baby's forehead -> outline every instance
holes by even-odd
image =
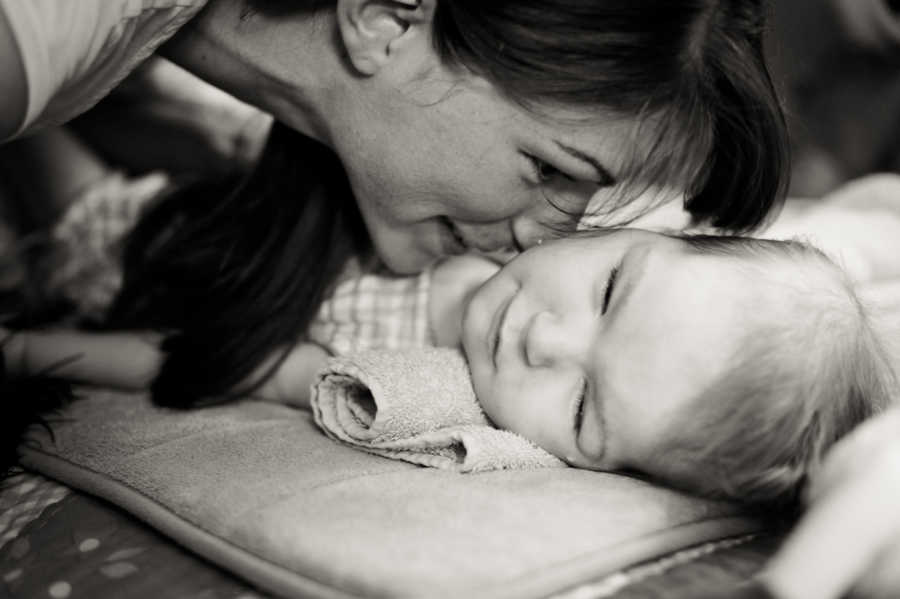
[[[782,290],[786,292],[795,291],[829,294],[846,292],[846,277],[839,267],[826,256],[812,247],[792,245],[773,245],[774,250],[769,255],[762,255],[749,251],[736,257],[736,261],[744,263],[747,276],[758,281],[764,289]]]
[[[687,242],[683,253],[688,275],[692,280],[691,285],[698,285],[709,294],[708,301],[730,303],[734,309],[730,318],[749,319],[742,326],[745,330],[773,322],[803,321],[824,314],[840,314],[854,311],[854,294],[846,276],[836,265],[818,251],[795,245],[791,246],[774,243],[754,246],[727,242],[697,246]]]
[[[724,259],[734,265],[746,276],[775,283],[829,287],[841,285],[842,271],[827,255],[808,243],[791,240],[775,240],[743,237],[681,236],[679,239],[683,242],[688,254]]]
[[[849,325],[857,316],[858,308],[854,293],[848,279],[840,269],[828,260],[814,253],[786,256],[782,259],[761,261],[757,258],[745,261],[736,270],[741,272],[746,279],[743,289],[746,294],[743,313],[749,316],[744,328],[749,332],[759,333],[761,329],[779,330],[797,342],[802,342],[818,335],[822,327]]]

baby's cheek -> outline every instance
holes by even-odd
[[[485,414],[493,426],[507,430],[511,430],[507,421],[503,413],[503,402],[491,385],[487,384],[478,385],[478,377],[473,377],[473,383],[476,396]]]
[[[491,421],[496,427],[516,434],[526,439],[539,447],[561,459],[571,463],[577,459],[570,442],[562,435],[555,433],[553,421],[540,411],[531,400],[516,393],[496,393],[489,403],[489,407],[485,411]]]
[[[500,377],[492,377],[488,384],[484,385],[483,390],[476,387],[476,394],[487,417],[495,427],[515,433],[535,443],[540,444],[536,434],[530,399],[513,383]]]

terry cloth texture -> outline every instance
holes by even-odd
[[[185,412],[157,408],[144,396],[83,389],[83,397],[52,419],[53,437],[36,427],[22,449],[25,466],[113,502],[185,546],[270,593],[286,597],[354,598],[359,597],[466,597],[470,599],[542,598],[689,546],[759,530],[761,524],[739,516],[734,506],[691,498],[630,477],[566,468],[492,471],[467,475],[386,459],[332,442],[314,425],[311,414],[271,402],[249,401]]]
[[[319,375],[313,389],[311,402],[316,422],[330,437],[371,453],[422,465],[462,472],[474,472],[511,468],[566,467],[563,462],[520,436],[491,426],[476,398],[466,362],[458,350],[445,348],[421,348],[407,351],[372,351],[331,359]]]

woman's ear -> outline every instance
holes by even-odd
[[[339,31],[351,63],[361,75],[370,76],[375,74],[414,39],[429,35],[437,0],[337,0],[337,20]]]

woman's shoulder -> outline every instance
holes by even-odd
[[[107,93],[203,7],[208,0],[79,0],[75,2],[60,2],[56,0],[0,0],[0,9],[6,18],[19,51],[25,74],[27,90],[27,108],[16,133],[33,127],[61,123],[88,109]]]

